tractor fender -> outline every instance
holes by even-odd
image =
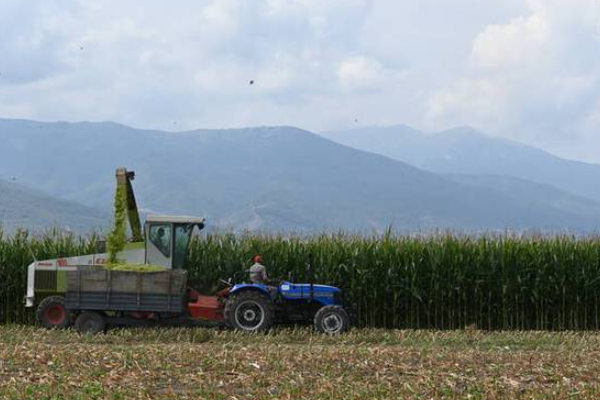
[[[231,289],[228,296],[233,296],[245,291],[255,291],[261,293],[271,299],[271,294],[268,289],[267,285],[257,284],[235,284]]]

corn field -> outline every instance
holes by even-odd
[[[495,330],[584,330],[600,328],[600,244],[599,238],[494,236],[477,238],[440,235],[417,237],[387,235],[367,237],[340,234],[315,236],[308,238],[260,235],[237,236],[228,234],[203,234],[192,241],[188,266],[190,285],[210,294],[219,289],[219,279],[241,278],[250,265],[253,255],[260,253],[271,277],[307,282],[310,276],[306,264],[312,254],[315,282],[339,286],[344,290],[346,301],[354,307],[358,326],[367,327],[434,329],[461,329],[467,327]],[[0,236],[0,322],[31,323],[34,314],[22,306],[25,293],[26,267],[35,256],[38,260],[93,252],[95,237],[84,239],[52,233],[44,237],[32,237],[23,232],[11,237]]]

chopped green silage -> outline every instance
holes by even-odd
[[[104,265],[104,269],[115,271],[141,272],[157,272],[164,271],[167,269],[161,266],[145,264],[121,263],[112,263]]]

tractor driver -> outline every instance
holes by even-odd
[[[251,282],[255,284],[261,284],[266,285],[267,281],[268,281],[268,277],[265,266],[261,264],[262,260],[261,255],[256,255],[254,258],[254,263],[249,270]]]

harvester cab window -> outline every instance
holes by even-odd
[[[159,224],[150,226],[150,233],[149,231],[150,240],[154,245],[165,257],[170,258],[171,256],[171,228],[169,224]]]
[[[175,224],[175,242],[174,246],[173,269],[184,268],[189,246],[191,236],[194,225],[188,224]]]

